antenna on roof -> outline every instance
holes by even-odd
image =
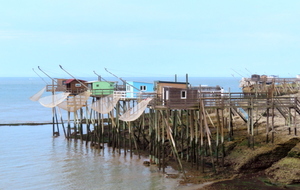
[[[53,82],[57,83],[57,81],[51,77],[40,68],[40,66],[38,66],[38,69],[51,79]]]
[[[78,82],[86,88],[88,89],[88,87],[80,81],[77,79],[72,75],[64,69],[63,68],[61,65],[59,65],[61,69],[71,76],[72,77]]]
[[[49,84],[37,73],[34,69],[34,68],[31,69],[44,81],[48,86]]]
[[[105,68],[106,71],[120,80],[125,83],[137,90],[139,91],[141,90],[128,83],[124,80],[123,79],[118,77],[109,71],[108,72],[107,68]]]
[[[98,76],[98,80],[101,81],[101,79],[102,79],[107,82],[109,81],[106,80],[95,72],[96,71],[93,71],[95,75],[96,74]]]

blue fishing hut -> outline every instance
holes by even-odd
[[[137,98],[141,96],[142,95],[154,93],[154,85],[153,83],[145,82],[127,81],[126,82],[126,97],[129,98]]]

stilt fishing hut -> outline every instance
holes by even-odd
[[[72,94],[78,94],[88,90],[87,83],[87,81],[78,79],[69,79],[65,81],[66,89],[66,91],[71,93]]]
[[[116,88],[116,82],[108,81],[90,81],[85,83],[89,84],[88,85],[89,90],[90,88],[91,96],[104,96],[108,95],[113,94]]]
[[[293,94],[299,92],[300,86],[300,78],[281,78],[277,76],[273,75],[268,76],[266,75],[259,75],[255,74],[248,78],[243,78],[240,82],[240,86],[243,90],[244,94],[249,95],[253,94],[257,96],[266,97],[279,96],[289,94]]]
[[[181,96],[185,96],[185,92],[184,89],[187,89],[189,84],[185,82],[181,82],[163,81],[156,81],[155,84],[155,89],[157,94],[156,103],[157,107],[158,105],[165,106],[167,101],[168,101],[169,97],[169,89],[172,88],[182,89],[181,94],[182,92]]]
[[[56,78],[54,80],[53,78],[52,84],[47,84],[46,87],[46,91],[49,92],[65,92],[67,87],[66,86],[66,81],[70,79],[66,79]]]
[[[153,93],[154,93],[154,84],[152,83],[144,82],[130,81],[126,81],[126,97],[129,98],[137,98],[141,96],[142,94]]]

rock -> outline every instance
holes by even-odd
[[[290,151],[293,147],[294,148],[296,144],[299,144],[299,139],[297,138],[293,138],[283,143],[274,145],[266,145],[256,149],[250,152],[245,150],[244,148],[240,154],[240,158],[242,158],[239,162],[235,161],[236,165],[235,169],[239,172],[255,172],[263,170],[270,167],[275,163],[281,159],[287,156]],[[236,151],[235,154],[237,154]]]
[[[96,143],[91,143],[90,146],[96,149],[102,149],[103,148],[100,144]]]
[[[291,149],[292,150],[288,153],[288,157],[299,158],[300,160],[300,143],[298,143],[295,147]]]
[[[300,165],[300,159],[298,158],[285,157],[276,163],[274,164],[269,168],[265,170],[265,173],[271,182],[275,184],[277,183],[289,185],[289,184],[293,184],[300,183],[300,169],[299,171]]]
[[[56,137],[60,136],[59,132],[55,132],[54,131],[53,136]]]
[[[179,178],[180,175],[178,174],[166,174],[165,177],[167,178],[171,178],[176,179],[174,178]]]
[[[146,166],[150,166],[150,161],[145,161],[142,163]]]

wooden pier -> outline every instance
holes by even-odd
[[[179,170],[184,171],[183,161],[189,162],[195,168],[203,172],[207,166],[211,171],[216,172],[218,168],[224,166],[224,159],[231,143],[236,139],[245,138],[249,148],[254,148],[257,144],[257,137],[260,136],[260,143],[274,143],[277,127],[281,125],[287,130],[286,135],[297,135],[298,117],[300,113],[300,101],[297,95],[300,87],[298,78],[292,79],[269,78],[265,76],[253,75],[250,79],[245,78],[241,81],[243,92],[225,92],[220,86],[213,87],[203,86],[192,87],[188,82],[188,76],[185,82],[156,81],[152,83],[147,83],[131,81],[122,81],[123,85],[117,85],[117,82],[105,81],[87,81],[76,79],[53,79],[52,85],[46,85],[46,91],[51,92],[52,96],[40,99],[41,93],[34,95],[31,99],[39,102],[44,106],[52,108],[53,124],[53,136],[60,135],[60,122],[65,138],[79,140],[94,148],[100,149],[104,147],[105,142],[111,147],[113,151],[123,155],[146,154],[150,157],[149,164],[155,164],[164,171],[168,161],[177,161]],[[60,109],[67,110],[67,118],[58,117]],[[266,140],[261,141],[261,137]]]
[[[134,98],[121,97],[112,110],[104,114],[98,112],[91,108],[88,102],[75,112],[68,112],[67,125],[63,125],[65,136],[69,139],[79,139],[92,147],[101,149],[106,142],[112,149],[120,154],[139,154],[144,153],[149,154],[151,163],[157,164],[163,171],[169,160],[176,160],[180,169],[184,171],[182,160],[190,162],[193,166],[203,172],[205,167],[209,163],[211,171],[216,171],[216,166],[224,166],[224,159],[226,152],[226,142],[234,141],[236,130],[243,130],[247,137],[249,147],[254,148],[255,142],[255,136],[265,134],[265,143],[274,143],[276,128],[277,124],[274,117],[284,120],[287,131],[286,135],[297,135],[297,117],[300,112],[300,101],[298,97],[294,95],[285,96],[259,96],[255,93],[230,93],[201,92],[195,93],[189,89],[179,89],[181,96],[190,95],[179,99],[170,97],[163,99],[162,94],[144,93],[141,96]],[[147,107],[139,118],[133,121],[124,121],[120,120],[120,116],[133,107],[139,104],[144,98],[152,98]],[[91,104],[103,97],[95,94],[90,101]],[[168,92],[170,94],[176,89],[170,88]]]
[[[74,79],[52,79],[52,85],[48,85],[44,88],[53,95],[41,98],[43,89],[31,97],[32,101],[38,101],[43,106],[52,108],[53,136],[60,136],[60,127],[68,140],[79,141],[95,149],[103,150],[105,142],[116,153],[125,155],[129,154],[148,155],[149,159],[144,165],[156,164],[164,172],[169,162],[176,162],[185,179],[185,167],[187,163],[202,173],[210,172],[227,172],[226,167],[231,164],[232,159],[236,161],[233,165],[243,162],[241,168],[252,165],[252,158],[261,161],[259,157],[250,156],[248,161],[246,150],[262,150],[257,147],[274,145],[277,150],[276,141],[285,141],[278,151],[284,150],[284,154],[299,142],[299,138],[296,139],[299,122],[298,116],[300,112],[299,78],[283,78],[254,75],[250,78],[242,78],[240,85],[244,92],[226,92],[219,86],[198,86],[194,87],[190,85],[186,75],[186,82],[177,82],[177,76],[174,81],[156,81],[150,83],[120,80],[124,83],[120,85],[115,81],[101,81],[101,77],[96,81],[87,81],[76,79],[71,75]],[[284,156],[276,154],[270,161],[275,162]],[[273,150],[267,149],[262,158],[272,154]],[[60,109],[67,111],[67,118],[62,118]],[[266,162],[268,164],[270,158],[264,158]],[[233,149],[238,151],[231,153]],[[246,159],[246,163],[241,160]],[[260,162],[257,167],[261,167]]]

